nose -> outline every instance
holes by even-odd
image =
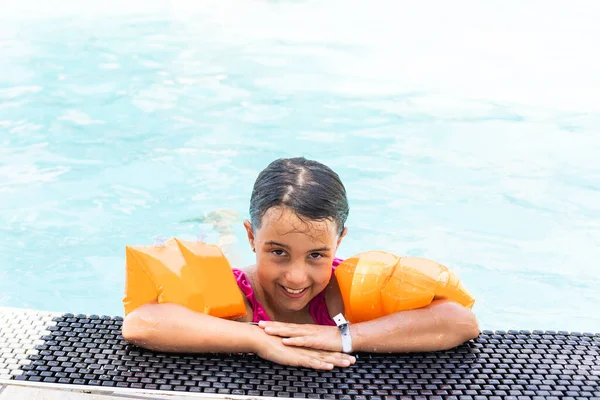
[[[309,286],[308,281],[309,281],[308,276],[306,269],[302,266],[298,265],[293,265],[287,272],[285,276],[286,283],[284,284],[288,287],[292,289],[301,289]]]

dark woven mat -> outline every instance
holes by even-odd
[[[323,371],[277,365],[263,360],[253,355],[223,354],[173,354],[153,352],[127,344],[120,335],[122,318],[65,314],[54,318],[56,325],[49,327],[50,334],[40,337],[45,342],[36,346],[38,354],[29,356],[30,363],[21,368],[22,372],[10,379],[54,383],[232,395],[332,399],[516,399],[600,399],[600,334],[541,331],[484,331],[477,339],[452,350],[430,353],[396,354],[358,354],[358,360],[352,367]]]

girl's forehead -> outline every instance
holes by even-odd
[[[269,236],[288,236],[292,235],[297,236],[307,236],[314,241],[329,241],[336,237],[336,229],[334,220],[310,220],[300,217],[291,209],[284,207],[272,207],[263,215],[260,231]]]

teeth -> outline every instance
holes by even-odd
[[[297,294],[301,293],[301,292],[306,289],[303,289],[295,290],[285,287],[284,287],[286,291],[293,294]]]

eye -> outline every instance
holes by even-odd
[[[318,259],[322,257],[323,256],[319,253],[313,252],[315,253],[311,253],[310,256],[311,259]]]
[[[271,253],[277,256],[284,256],[285,254],[285,252],[283,250],[279,249],[274,249],[276,250],[272,250]]]

